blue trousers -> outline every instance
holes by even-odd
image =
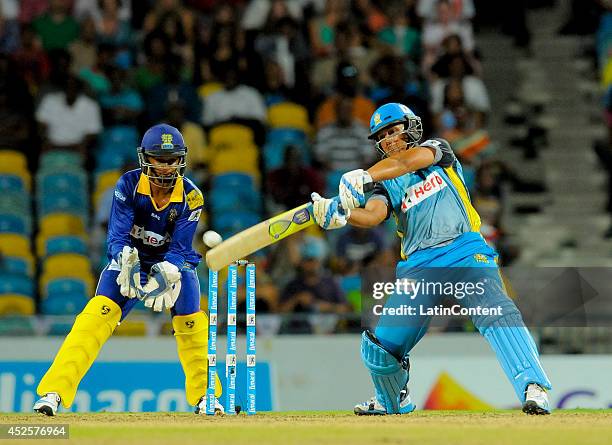
[[[387,300],[384,308],[412,307],[412,315],[398,316],[387,312],[380,316],[374,335],[384,347],[398,358],[406,357],[427,331],[432,317],[431,310],[442,303],[445,297],[451,296],[454,304],[467,309],[486,308],[489,313],[470,315],[479,332],[487,339],[514,388],[519,400],[524,401],[524,392],[528,384],[535,383],[549,390],[551,385],[540,363],[538,352],[532,337],[525,326],[517,307],[507,294],[497,266],[497,252],[487,245],[479,233],[471,232],[462,235],[443,247],[425,249],[414,253],[407,260],[399,262],[396,269],[396,279],[429,285],[409,294],[396,293]],[[467,283],[472,283],[467,293]]]

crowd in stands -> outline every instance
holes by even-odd
[[[475,9],[473,0],[194,0],[1,0],[0,9],[0,276],[0,313],[77,314],[93,292],[95,276],[106,262],[105,235],[114,184],[123,171],[137,167],[136,148],[145,128],[164,121],[181,129],[188,147],[188,174],[204,192],[206,208],[200,231],[211,228],[226,237],[279,212],[309,201],[311,191],[335,196],[341,173],[372,164],[378,155],[367,139],[369,119],[376,107],[389,101],[406,104],[423,119],[424,137],[447,137],[464,165],[466,182],[483,217],[483,234],[493,246],[501,241],[499,179],[504,170],[495,161],[486,123],[491,109],[473,24]],[[315,228],[256,254],[258,281],[258,313],[359,314],[361,272],[392,269],[400,251],[392,221],[374,230],[349,229],[325,234]],[[308,333],[314,328],[307,317],[278,328]],[[206,269],[201,265],[202,292],[206,297]]]

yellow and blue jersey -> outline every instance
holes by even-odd
[[[114,193],[108,232],[108,249],[107,253],[109,260],[116,259],[124,246],[127,245],[138,248],[141,265],[146,269],[158,262],[167,261],[182,269],[185,265],[198,266],[201,256],[192,248],[192,241],[204,204],[202,192],[186,177],[179,178],[174,187],[169,202],[159,209],[152,198],[149,180],[142,174],[140,168],[126,173],[118,180]]]
[[[379,199],[385,201],[388,207],[388,216],[394,215],[397,225],[397,232],[401,239],[401,253],[403,260],[418,250],[445,245],[467,232],[480,232],[480,218],[470,201],[469,193],[465,184],[461,165],[455,156],[448,142],[443,139],[431,139],[419,145],[435,149],[436,154],[433,165],[400,177],[378,183],[370,199]]]

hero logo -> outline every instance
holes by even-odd
[[[425,178],[425,180],[415,184],[407,189],[401,204],[401,209],[404,214],[408,210],[441,190],[447,186],[447,184],[437,172],[433,172]]]
[[[141,239],[145,245],[154,246],[161,246],[171,241],[170,235],[163,236],[151,231],[147,231],[142,227],[135,225],[131,228],[130,235],[137,239]]]

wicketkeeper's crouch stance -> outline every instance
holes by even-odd
[[[325,199],[313,193],[315,220],[325,229],[339,228],[348,223],[358,227],[375,227],[393,214],[401,240],[403,260],[398,263],[396,273],[398,279],[408,278],[415,282],[431,280],[433,268],[442,268],[434,272],[452,282],[473,282],[485,276],[486,292],[463,298],[459,303],[470,308],[481,306],[502,309],[497,315],[477,315],[472,318],[476,326],[492,347],[527,414],[549,414],[550,408],[546,391],[552,386],[540,363],[537,348],[515,305],[507,295],[497,268],[497,253],[486,244],[480,233],[480,218],[471,204],[460,164],[446,140],[432,139],[419,144],[422,134],[421,120],[406,106],[391,102],[376,110],[370,121],[370,135],[384,158],[368,170],[357,170],[346,173],[341,179],[338,198]],[[383,313],[374,332],[366,331],[362,335],[361,356],[372,377],[376,396],[354,408],[355,414],[404,414],[414,410],[408,391],[409,369],[408,354],[426,332],[432,315],[420,314],[421,308],[429,309],[439,304],[443,296],[418,293],[413,299],[397,294],[390,296],[384,309],[394,309],[406,304],[416,309],[416,315],[395,316],[392,312]],[[364,184],[377,181],[373,194],[366,202]]]
[[[187,148],[179,131],[172,126],[161,124],[149,129],[145,134],[138,152],[140,168],[126,173],[119,179],[115,189],[108,230],[108,257],[110,262],[101,273],[95,295],[77,317],[71,331],[60,348],[53,363],[38,385],[37,392],[42,398],[34,404],[34,411],[55,416],[60,400],[67,409],[72,404],[80,382],[94,361],[103,345],[139,299],[156,311],[170,309],[179,358],[185,374],[186,401],[196,406],[196,413],[205,412],[208,363],[207,359],[208,317],[200,309],[200,296],[199,283],[195,269],[202,257],[192,249],[192,241],[203,206],[202,192],[184,175]],[[216,380],[216,397],[221,396],[221,384]]]

